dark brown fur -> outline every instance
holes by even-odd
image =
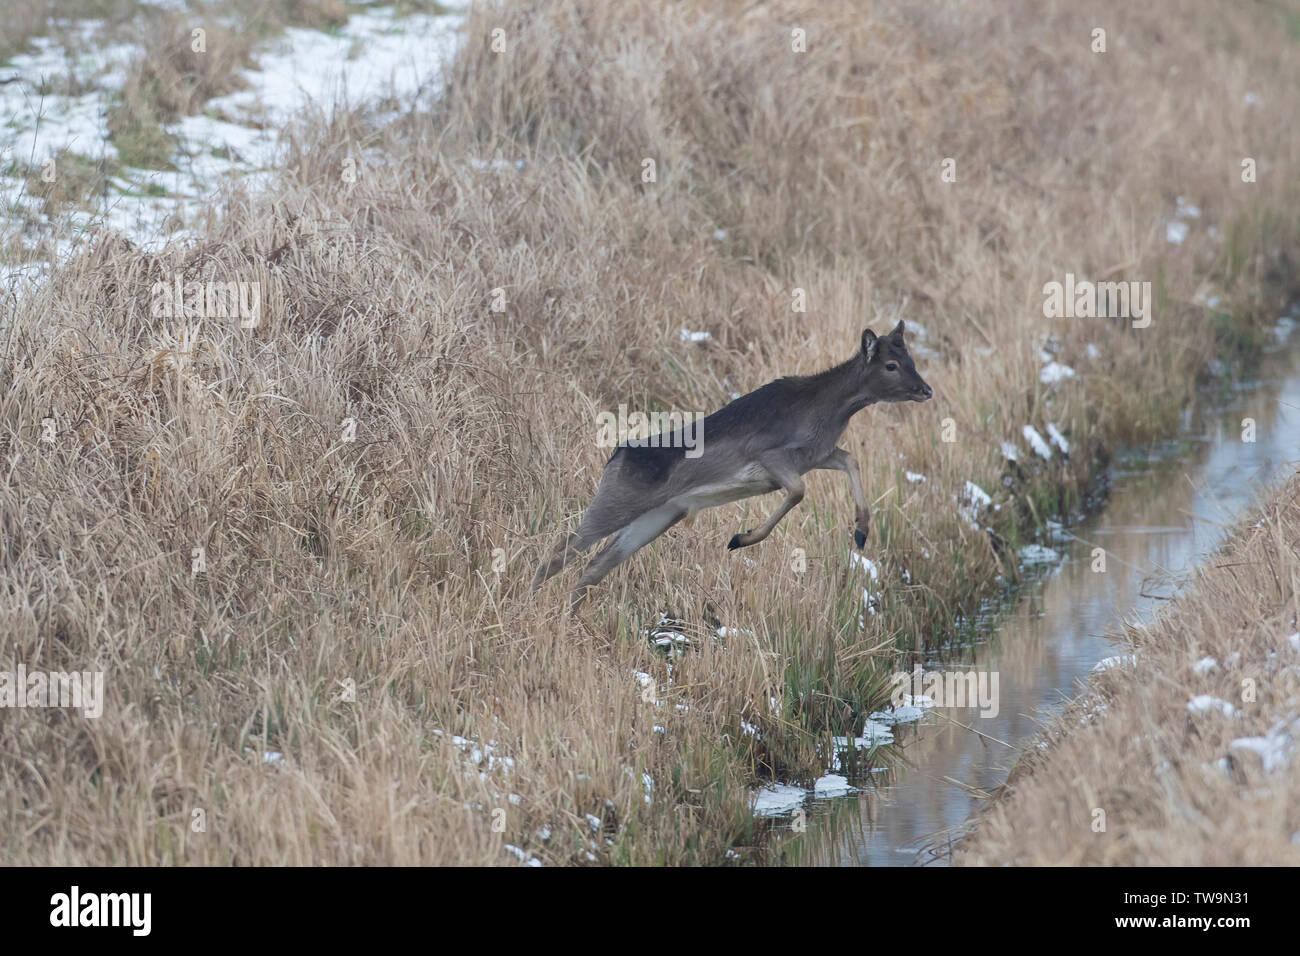
[[[575,598],[651,539],[696,510],[784,488],[789,496],[779,512],[759,530],[733,537],[728,548],[748,546],[762,540],[780,518],[803,497],[801,475],[816,468],[846,470],[854,486],[859,548],[864,544],[869,520],[855,461],[836,445],[854,414],[873,402],[926,401],[933,393],[918,374],[904,342],[904,326],[901,320],[890,334],[882,338],[865,329],[859,351],[848,361],[816,375],[779,378],[740,398],[704,419],[700,457],[688,457],[680,430],[656,445],[620,445],[606,464],[597,493],[580,526],[536,569],[535,588],[592,544],[617,531],[621,534],[591,562],[579,583]]]

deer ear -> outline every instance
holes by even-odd
[[[861,341],[861,350],[867,362],[873,361],[878,345],[878,339],[874,332],[869,328],[863,330]]]
[[[900,319],[895,327],[890,333],[890,337],[897,342],[902,343],[905,330],[904,322]]]

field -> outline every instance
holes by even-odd
[[[1113,450],[1170,430],[1208,372],[1251,359],[1293,288],[1300,237],[1300,128],[1292,121],[1300,68],[1300,15],[1281,3],[959,2],[600,4],[525,1],[473,6],[441,86],[404,102],[335,107],[284,129],[283,160],[264,184],[226,189],[174,241],[150,247],[106,229],[62,256],[18,233],[5,239],[6,265],[47,255],[48,278],[4,297],[0,375],[0,670],[103,671],[104,714],[89,720],[69,709],[0,707],[0,859],[9,864],[713,864],[770,859],[750,793],[761,782],[808,784],[827,771],[833,736],[853,735],[886,697],[888,673],[960,634],[967,613],[1018,574],[1016,555],[1052,519],[1084,509]],[[566,607],[576,568],[530,595],[534,565],[588,503],[610,449],[598,446],[598,415],[620,408],[708,412],[780,375],[815,373],[852,355],[864,326],[883,333],[902,317],[933,401],[865,410],[846,433],[874,507],[867,566],[851,562],[853,506],[842,474],[811,474],[807,500],[758,548],[728,554],[726,541],[768,513],[775,496],[705,512],[635,556],[575,613]],[[213,29],[205,59],[132,64],[114,132],[122,164],[166,162],[169,123],[235,86],[257,36]],[[1151,283],[1151,319],[1046,317],[1043,286],[1069,277]],[[159,308],[176,281],[257,290],[255,311]],[[653,642],[665,614],[687,641]],[[1221,654],[1222,629],[1197,652]],[[1280,547],[1262,531],[1248,547]]]

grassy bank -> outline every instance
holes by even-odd
[[[1,668],[104,670],[107,704],[94,721],[64,710],[0,709],[0,788],[9,862],[234,863],[696,863],[762,857],[746,796],[755,779],[809,781],[825,769],[827,743],[881,703],[885,672],[953,636],[965,611],[1016,571],[1014,551],[1050,516],[1075,509],[1111,447],[1170,430],[1207,362],[1251,353],[1300,240],[1299,131],[1286,118],[1300,74],[1300,47],[1279,7],[1186,2],[1173,14],[1114,2],[1085,4],[884,2],[838,11],[815,5],[515,3],[473,10],[444,95],[398,117],[342,109],[292,137],[284,175],[270,194],[224,196],[204,242],[147,253],[106,235],[11,308],[0,392]],[[597,448],[596,413],[618,409],[709,411],[777,376],[816,372],[851,355],[864,325],[882,331],[906,317],[932,403],[866,410],[845,435],[873,502],[872,579],[850,563],[852,504],[842,475],[811,474],[807,499],[760,548],[728,555],[724,544],[776,501],[763,499],[700,514],[619,569],[580,615],[566,612],[566,574],[534,598],[526,591],[536,560],[589,499],[609,449]],[[1154,321],[1044,318],[1042,285],[1067,275],[1151,282]],[[262,311],[252,329],[229,317],[157,316],[155,284],[181,280],[257,283]],[[691,648],[668,660],[642,633],[666,612],[687,623]],[[1023,429],[1059,428],[1071,451],[1035,456]],[[990,507],[961,514],[968,481],[991,494]],[[1107,53],[1092,52],[1091,30],[1107,27]],[[1242,157],[1258,161],[1258,181],[1241,181]],[[806,30],[806,53],[791,50],[793,27]]]
[[[1134,656],[1132,663],[1100,672],[1018,764],[1000,798],[977,819],[956,860],[967,865],[1295,865],[1300,859],[1300,819],[1294,798],[1300,779],[1295,747],[1300,734],[1300,549],[1300,479],[1298,475],[1279,488],[1263,508],[1235,529],[1228,542],[1198,571],[1189,589],[1145,627],[1126,627],[1124,636]]]
[[[80,234],[93,216],[108,216],[123,196],[167,196],[185,178],[165,179],[157,174],[200,171],[218,181],[204,162],[209,155],[230,157],[230,144],[224,137],[195,154],[183,129],[185,119],[198,116],[238,123],[246,118],[211,106],[223,95],[247,89],[246,71],[256,66],[254,51],[265,52],[292,27],[337,33],[352,11],[369,10],[359,5],[345,6],[342,0],[227,0],[153,3],[148,0],[14,0],[5,7],[5,30],[0,39],[0,114],[0,276],[8,265],[46,261]],[[165,222],[168,229],[180,228],[183,216]],[[47,152],[46,140],[61,144]],[[5,178],[21,183],[16,190]]]

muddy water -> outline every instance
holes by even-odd
[[[1004,782],[1018,749],[1028,743],[1047,715],[1058,709],[1101,659],[1128,652],[1107,641],[1123,620],[1145,620],[1176,590],[1191,568],[1222,541],[1227,526],[1257,502],[1265,485],[1289,474],[1300,456],[1300,352],[1291,347],[1265,359],[1255,380],[1240,384],[1211,411],[1195,419],[1187,415],[1179,438],[1115,460],[1110,498],[1102,512],[1067,529],[1073,537],[1047,542],[1065,558],[1020,588],[1015,601],[991,609],[981,618],[976,646],[954,657],[928,659],[926,669],[972,667],[999,672],[1000,712],[984,719],[977,710],[929,710],[922,722],[898,726],[895,767],[862,783],[860,793],[813,807],[796,855],[800,863],[835,865],[943,865],[952,838],[981,801],[965,788],[991,791]],[[1106,572],[1093,571],[1093,547],[1106,549]],[[1255,419],[1255,442],[1243,442],[1243,418]]]

